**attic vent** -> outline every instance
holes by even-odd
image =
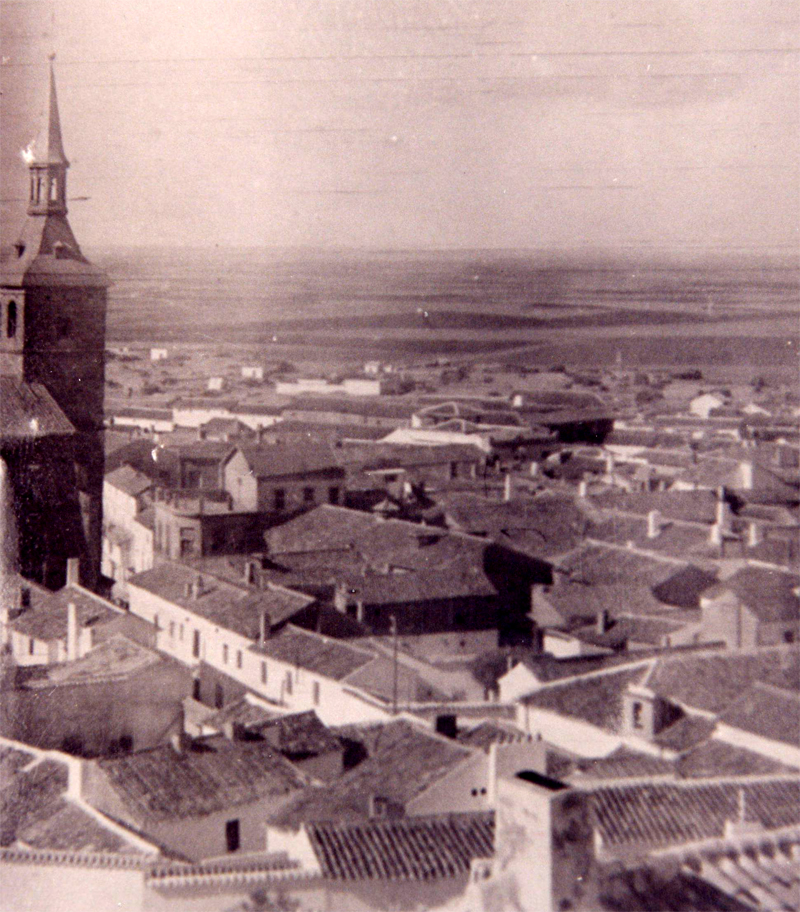
[[[16,250],[17,255],[18,259],[22,257],[24,253],[26,248],[25,244],[20,241],[18,241],[14,246]]]
[[[54,244],[54,255],[56,259],[66,259],[70,258],[72,252],[70,247],[66,244],[60,241],[59,241]]]

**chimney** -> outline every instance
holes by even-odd
[[[31,591],[29,586],[25,585],[20,588],[20,601],[19,606],[21,612],[31,607]]]
[[[539,463],[536,461],[531,461],[529,469],[529,475],[532,477],[537,477],[539,473]]]
[[[506,472],[504,477],[503,500],[505,502],[509,502],[512,497],[512,480],[510,472]]]
[[[67,630],[66,653],[67,661],[75,661],[78,657],[78,628],[77,609],[74,602],[69,602],[67,608]]]
[[[588,492],[588,482],[584,479],[582,479],[579,484],[578,489],[578,496],[582,499],[586,499]]]
[[[614,471],[615,467],[615,458],[613,453],[607,452],[605,455],[605,459],[606,475],[613,476]]]
[[[741,482],[741,486],[743,490],[753,490],[753,462],[749,460],[741,461],[739,465]]]
[[[709,542],[712,545],[721,546],[723,542],[723,538],[722,529],[719,523],[715,523],[710,527]]]
[[[192,598],[194,589],[193,583],[190,581],[186,581],[184,589],[184,593],[186,598]]]
[[[436,715],[435,732],[451,739],[457,738],[457,717],[453,714]]]
[[[600,635],[604,634],[610,629],[610,617],[608,609],[603,608],[598,611],[596,615],[596,633]]]
[[[248,560],[245,562],[244,573],[244,580],[249,585],[255,586],[257,583],[257,569],[256,562],[252,560]]]
[[[648,512],[647,519],[647,536],[649,539],[653,539],[659,536],[661,529],[661,516],[658,510],[652,510]]]
[[[261,609],[259,616],[259,645],[263,647],[267,639],[269,639],[271,635],[271,621],[269,613],[266,609]]]
[[[195,579],[194,584],[194,590],[193,594],[194,598],[199,598],[203,594],[204,588],[204,583],[202,575],[198,573]]]
[[[715,523],[719,526],[721,531],[725,531],[729,528],[730,518],[730,511],[729,506],[725,498],[725,492],[724,488],[720,487],[717,492],[716,511],[716,516]]]
[[[763,541],[762,529],[758,523],[754,522],[750,522],[748,526],[748,537],[747,542],[749,547],[756,547]]]
[[[80,559],[76,557],[71,557],[67,559],[66,566],[66,585],[69,586],[79,585],[80,581]]]

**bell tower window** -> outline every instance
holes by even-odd
[[[51,178],[50,189],[50,201],[57,201],[58,197],[58,178],[54,176]]]
[[[8,303],[7,309],[6,326],[6,334],[8,338],[12,338],[16,335],[17,327],[17,306],[16,301],[12,300]]]

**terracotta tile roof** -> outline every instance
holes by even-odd
[[[704,716],[686,715],[657,733],[654,740],[657,745],[666,749],[680,752],[687,751],[700,744],[704,743],[711,737],[716,726],[716,721]]]
[[[800,650],[796,646],[763,648],[755,652],[719,652],[670,654],[657,659],[645,685],[665,698],[710,713],[721,713],[755,682],[760,681],[796,692],[800,690]]]
[[[497,596],[497,590],[485,574],[481,566],[462,564],[448,570],[424,570],[414,573],[353,575],[349,580],[349,592],[366,606],[379,605],[399,605],[424,602],[440,599],[470,598],[475,597],[492,598]]]
[[[281,712],[278,706],[273,710],[249,701],[245,696],[242,699],[229,703],[219,710],[213,712],[201,720],[203,725],[214,729],[221,733],[225,725],[231,723],[237,723],[247,728],[251,728],[270,721],[279,717]]]
[[[153,482],[145,475],[129,465],[122,465],[104,476],[104,481],[115,488],[132,496],[137,496],[148,490],[153,486]]]
[[[797,772],[794,768],[760,754],[711,737],[710,739],[694,747],[677,760],[676,767],[679,775],[684,778],[709,778],[790,774]]]
[[[284,755],[314,755],[342,749],[341,743],[321,721],[313,710],[302,712],[285,714],[271,711],[244,698],[203,719],[203,726],[215,728],[220,732],[231,723],[241,725],[251,736],[260,736]]]
[[[252,647],[255,651],[283,662],[338,681],[346,678],[375,659],[374,653],[350,646],[345,642],[307,631],[288,624],[284,629],[270,638],[262,645]]]
[[[269,821],[275,826],[296,827],[302,823],[326,821],[340,823],[363,821],[368,818],[370,796],[380,796],[402,808],[472,754],[471,750],[451,740],[424,731],[407,721],[402,720],[375,727],[367,736],[369,757],[324,788],[309,786]]]
[[[0,440],[28,440],[51,435],[70,435],[74,433],[74,428],[43,384],[18,381],[10,377],[0,376]]]
[[[18,843],[34,848],[91,852],[140,853],[134,847],[112,829],[104,827],[98,820],[64,797],[68,781],[67,765],[54,759],[43,759],[37,762],[35,755],[3,744],[0,748],[0,846],[5,847]]]
[[[345,678],[346,684],[355,687],[388,704],[394,699],[394,670],[393,663],[389,657],[379,654],[373,661],[356,670]],[[427,703],[447,699],[447,694],[439,690],[413,669],[401,664],[397,667],[397,691],[398,705],[403,706],[414,703]]]
[[[51,689],[52,687],[101,682],[131,676],[151,666],[172,661],[119,633],[94,648],[83,657],[75,661],[47,666],[42,675],[28,680],[25,685],[29,689]]]
[[[672,576],[653,587],[652,591],[654,595],[660,602],[677,607],[687,609],[695,609],[699,608],[700,595],[706,590],[717,582],[717,578],[713,573],[690,564],[677,570]]]
[[[736,820],[739,812],[740,794],[744,796],[747,819],[757,821],[767,830],[800,824],[800,777],[716,782],[643,783],[599,788],[593,791],[591,801],[595,822],[605,846],[612,850],[631,845],[641,849],[667,846],[724,836],[726,821]]]
[[[302,447],[286,446],[276,444],[267,446],[255,447],[242,446],[238,448],[247,462],[252,474],[257,478],[265,478],[299,476],[323,472],[332,472],[337,475],[344,476],[344,470],[339,464],[332,450],[325,446],[307,444]]]
[[[268,796],[285,796],[304,786],[307,780],[273,748],[258,741],[232,741],[220,735],[196,740],[178,753],[170,744],[121,756],[95,761],[110,785],[135,819],[144,823],[153,823],[209,814],[239,805],[251,803]]]
[[[631,684],[641,684],[650,670],[650,665],[644,662],[635,666],[574,679],[565,683],[547,685],[524,699],[524,704],[532,708],[548,710],[566,716],[577,718],[602,728],[619,733],[622,729],[623,694]]]
[[[182,564],[168,562],[130,577],[128,585],[143,589],[227,629],[254,640],[259,636],[261,611],[266,611],[273,626],[282,623],[313,602],[313,598],[278,586],[256,591],[244,585],[238,585],[208,574],[202,574]],[[199,576],[201,580],[200,593],[195,597],[187,592],[187,586],[197,582]]]
[[[79,628],[100,626],[120,617],[123,612],[105,600],[78,586],[66,586],[54,593],[33,583],[25,582],[30,594],[31,606],[10,622],[12,629],[23,635],[44,641],[65,640],[67,633],[67,607],[69,603],[75,603]]]
[[[565,781],[584,782],[591,779],[606,780],[646,778],[650,779],[675,778],[675,768],[673,762],[648,754],[638,752],[622,746],[603,758],[579,760],[573,764],[573,770],[568,774]]]
[[[583,625],[572,630],[571,634],[586,643],[613,648],[621,648],[630,643],[658,646],[665,642],[668,636],[682,629],[689,623],[690,619],[677,620],[665,617],[645,617],[620,614],[610,619],[608,628],[603,632],[598,632],[595,624]]]
[[[717,496],[714,491],[685,491],[639,492],[610,491],[589,497],[591,504],[602,509],[646,517],[650,511],[657,510],[663,519],[711,524],[715,521]]]
[[[674,573],[678,564],[662,560],[622,548],[607,547],[601,544],[588,543],[571,552],[558,560],[559,567],[570,574],[573,579],[592,585],[601,584],[625,584],[638,583],[654,586],[668,578]]]
[[[747,566],[724,581],[709,589],[704,593],[704,597],[713,599],[730,591],[764,623],[800,620],[800,576],[767,567]]]
[[[437,500],[443,508],[449,525],[466,532],[497,539],[538,556],[561,554],[576,546],[582,537],[587,518],[573,498],[558,494],[545,494],[532,499],[515,498],[507,502],[494,500],[473,493],[451,493],[438,496]]]
[[[306,829],[324,876],[335,880],[431,880],[454,877],[468,872],[473,859],[491,857],[494,852],[494,815],[490,813],[471,814],[465,813],[445,816],[423,817],[391,821],[371,821],[360,824],[308,824]]]
[[[794,747],[800,746],[800,692],[781,689],[757,681],[719,715],[720,722],[762,737],[783,742]]]

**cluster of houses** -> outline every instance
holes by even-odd
[[[640,909],[669,908],[798,909],[800,899],[800,428],[785,423],[756,434],[731,429],[690,401],[681,414],[613,417],[596,397],[563,392],[498,400],[463,397],[409,402],[301,392],[263,425],[232,409],[164,429],[112,440],[103,484],[105,597],[83,587],[72,562],[65,587],[55,592],[18,577],[1,617],[4,644],[0,725],[3,883],[10,901],[36,890],[44,906],[55,893],[77,910],[88,883],[121,908],[466,909]]]

